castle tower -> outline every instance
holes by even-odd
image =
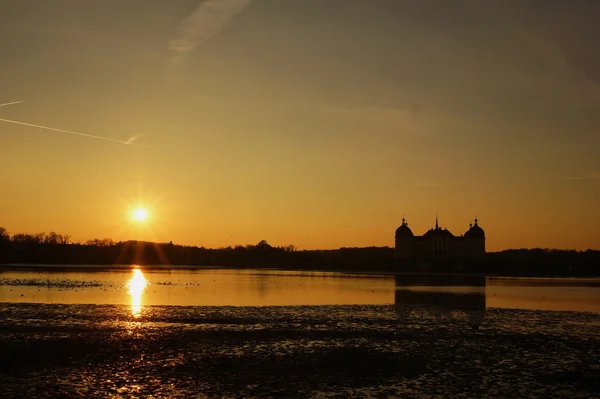
[[[486,252],[485,245],[485,233],[483,229],[478,225],[478,220],[475,216],[474,223],[464,235],[464,236],[468,241],[468,247],[469,255],[475,259],[479,259],[484,256]]]
[[[413,243],[414,236],[410,228],[409,228],[405,218],[403,218],[401,226],[397,228],[395,235],[395,259],[405,259],[413,255],[414,251],[414,241]]]

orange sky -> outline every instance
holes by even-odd
[[[123,141],[143,133],[135,142],[153,147],[138,147],[0,121],[0,188],[0,224],[12,233],[54,231],[71,234],[75,240],[110,237],[115,240],[148,239],[211,247],[255,243],[265,238],[272,246],[293,244],[300,248],[336,248],[342,246],[392,246],[395,231],[404,214],[416,235],[433,226],[438,213],[441,225],[461,235],[476,215],[487,234],[487,249],[492,251],[515,247],[600,248],[595,229],[600,225],[600,161],[597,155],[600,148],[600,55],[595,40],[600,7],[589,1],[578,7],[540,0],[514,3],[480,2],[344,1],[344,7],[330,0],[298,1],[220,0],[97,2],[16,0],[0,16],[1,104],[22,100],[21,104],[0,107],[0,118],[62,129]],[[150,219],[142,224],[130,221],[131,208],[147,206]]]

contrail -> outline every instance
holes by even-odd
[[[143,145],[110,138],[81,133],[67,130],[60,129],[39,125],[22,122],[13,120],[3,119],[0,118],[0,121],[21,125],[26,126],[49,130],[59,132],[80,136],[108,141],[115,142],[122,144],[128,144],[137,146],[141,147],[152,148],[149,146]],[[128,141],[132,141],[131,139]]]
[[[136,135],[132,137],[123,144],[131,144],[140,137],[144,135],[143,134],[139,134],[137,135]]]
[[[3,104],[0,104],[0,107],[16,104],[22,103],[25,101],[17,101],[13,102]]]
[[[173,39],[169,43],[169,49],[178,54],[174,61],[179,62],[191,51],[198,45],[216,35],[226,27],[233,16],[241,11],[250,4],[253,0],[206,0],[199,5],[196,9],[181,22],[179,36]]]

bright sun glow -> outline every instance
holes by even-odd
[[[139,221],[144,221],[147,217],[147,212],[145,209],[141,208],[140,208],[134,211],[134,218]]]

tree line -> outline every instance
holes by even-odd
[[[304,270],[390,271],[422,271],[421,264],[404,264],[394,260],[394,248],[386,247],[343,248],[328,250],[299,250],[293,246],[272,246],[263,240],[255,245],[240,245],[221,248],[211,248],[139,241],[124,241],[116,242],[110,239],[94,239],[83,242],[72,242],[71,236],[54,232],[34,234],[21,233],[12,235],[0,226],[0,264],[56,264],[111,265],[120,264],[209,266],[247,268],[278,268]],[[509,250],[487,253],[483,261],[458,267],[455,263],[436,265],[429,271],[461,271],[513,276],[600,276],[600,251],[592,250],[583,251],[546,249]]]

